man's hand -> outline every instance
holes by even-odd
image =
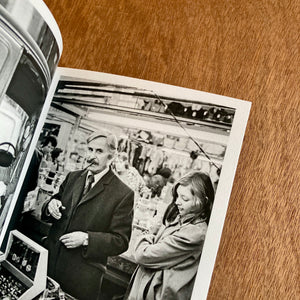
[[[65,248],[76,248],[82,246],[84,242],[88,237],[88,233],[78,231],[70,233],[61,236],[59,240],[67,247]]]
[[[60,209],[62,209],[64,210],[65,208],[60,201],[56,199],[53,199],[49,202],[48,207],[48,211],[50,215],[56,219],[60,219],[62,215],[60,211]]]

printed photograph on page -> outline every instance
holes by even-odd
[[[0,232],[3,227],[10,208],[14,201],[15,193],[32,139],[35,130],[59,59],[62,48],[60,34],[54,33],[52,29],[54,22],[50,13],[44,6],[40,7],[27,0],[11,0],[7,1],[1,0],[0,5],[0,122],[1,126],[0,135]],[[48,19],[44,18],[49,15]]]
[[[58,289],[68,297],[79,299],[177,299],[191,299],[196,277],[202,274],[210,279],[215,259],[210,261],[211,269],[205,270],[198,269],[203,251],[219,242],[220,235],[207,241],[206,236],[209,229],[214,227],[211,217],[228,199],[221,196],[225,191],[230,194],[231,184],[223,190],[218,190],[223,174],[233,176],[232,171],[224,169],[225,162],[231,157],[232,164],[236,164],[240,148],[232,146],[231,136],[235,127],[236,145],[241,143],[248,114],[241,118],[243,126],[239,126],[237,115],[244,101],[171,86],[129,78],[100,73],[63,69],[35,150],[39,158],[32,162],[27,175],[35,185],[18,201],[23,205],[17,229],[49,251],[47,275],[59,285]]]

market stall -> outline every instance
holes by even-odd
[[[39,179],[36,189],[28,194],[24,204],[24,217],[22,229],[29,236],[40,243],[46,238],[50,225],[41,220],[41,209],[46,200],[57,192],[66,175],[71,171],[83,169],[85,165],[86,139],[89,134],[100,128],[106,128],[113,132],[118,138],[118,152],[126,156],[127,169],[131,168],[137,174],[135,178],[139,178],[144,184],[144,188],[140,189],[135,179],[127,180],[123,177],[124,182],[130,186],[135,192],[134,215],[131,238],[128,250],[119,256],[109,258],[107,270],[105,277],[107,286],[113,284],[125,288],[135,267],[133,246],[137,238],[142,232],[161,225],[162,220],[165,210],[172,199],[172,186],[175,181],[191,170],[201,170],[209,173],[216,188],[221,170],[231,126],[234,116],[234,110],[212,104],[203,104],[196,98],[194,102],[163,96],[159,96],[150,91],[86,82],[78,82],[67,80],[61,80],[58,86],[46,121],[40,136],[38,148],[48,136],[56,137],[59,154],[55,161],[49,157],[44,156],[39,169]],[[160,172],[167,169],[171,172],[165,179]],[[118,175],[117,163],[113,163],[112,167]]]

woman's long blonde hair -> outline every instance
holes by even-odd
[[[214,189],[209,175],[203,172],[198,171],[194,171],[187,174],[178,180],[174,185],[172,191],[173,197],[173,201],[168,207],[164,216],[163,222],[167,221],[170,222],[175,219],[179,212],[176,204],[175,203],[178,196],[177,192],[178,186],[190,186],[191,193],[194,197],[195,204],[194,202],[195,209],[194,211],[195,215],[198,215],[208,223],[210,216],[214,199]]]

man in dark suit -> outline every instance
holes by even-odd
[[[84,170],[70,172],[61,186],[59,192],[55,195],[44,205],[42,215],[44,219],[53,223],[47,241],[49,252],[48,275],[59,283],[64,291],[79,299],[99,299],[100,287],[108,256],[114,256],[126,251],[131,234],[132,212],[134,197],[133,191],[122,182],[110,169],[110,164],[116,152],[117,146],[117,139],[112,133],[103,130],[93,134],[87,139],[88,151],[87,161],[88,165]]]

